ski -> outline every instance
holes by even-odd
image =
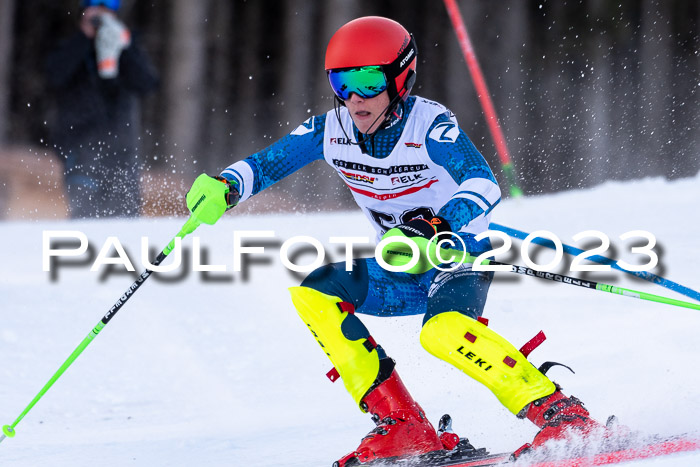
[[[571,467],[589,465],[605,465],[664,456],[679,453],[696,451],[700,450],[700,439],[693,439],[675,438],[651,443],[644,446],[628,448],[609,452],[603,452],[589,456],[566,459],[547,461],[541,461],[530,465],[533,467]]]
[[[700,439],[677,437],[647,443],[643,445],[577,457],[548,459],[535,454],[528,463],[527,453],[521,456],[519,465],[526,465],[530,467],[577,467],[615,464],[637,460],[660,457],[685,452],[700,451]],[[433,453],[407,458],[377,461],[366,464],[356,464],[371,467],[387,467],[392,466],[419,467],[485,467],[513,464],[512,453],[505,453],[489,454],[484,448],[478,449],[469,450],[444,453]]]

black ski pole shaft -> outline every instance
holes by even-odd
[[[501,266],[497,270],[514,273],[581,287],[591,290],[596,290],[676,306],[697,310],[700,310],[700,304],[693,303],[606,284],[543,271],[539,271],[529,267],[504,263],[488,259],[481,260],[477,257],[463,251],[445,248],[432,253],[428,251],[423,255],[415,258],[416,251],[407,247],[408,243],[404,239],[391,244],[390,248],[382,249],[382,258],[389,266],[404,266],[415,267],[422,259],[424,263],[418,269],[427,270],[426,260],[430,262],[430,266],[437,267],[439,263],[456,263],[495,266]],[[393,235],[399,238],[406,236],[400,233]],[[433,248],[431,243],[428,248]]]
[[[508,272],[514,273],[537,278],[576,286],[592,290],[596,290],[654,302],[687,308],[696,310],[700,310],[700,304],[693,303],[653,294],[615,286],[598,282],[581,279],[565,275],[535,270],[529,267],[504,263],[492,260],[486,259],[480,262],[481,265],[506,266]],[[448,250],[455,255],[453,258],[462,258],[457,262],[466,263],[474,263],[478,258],[457,250]]]

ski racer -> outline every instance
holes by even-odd
[[[501,200],[500,189],[490,168],[448,109],[436,102],[410,94],[416,79],[417,49],[413,36],[400,24],[384,17],[363,17],[346,23],[330,38],[325,57],[325,69],[337,102],[332,111],[311,118],[270,146],[226,168],[217,177],[199,176],[187,196],[189,210],[208,209],[202,199],[214,199],[223,207],[214,214],[213,222],[229,209],[316,160],[325,160],[342,178],[381,239],[399,235],[423,248],[443,237],[459,236],[471,255],[490,250],[488,238],[476,242],[475,236],[488,229],[491,213]],[[451,364],[488,387],[509,411],[521,418],[527,418],[541,428],[531,445],[536,447],[551,439],[561,439],[572,431],[584,434],[604,428],[592,419],[576,397],[566,397],[546,375],[527,361],[526,356],[480,321],[493,273],[473,271],[470,264],[452,264],[450,269],[392,273],[382,268],[375,258],[354,259],[352,271],[346,271],[345,262],[326,265],[312,272],[299,286],[290,289],[294,307],[335,367],[328,377],[340,379],[361,411],[371,414],[376,427],[362,439],[358,447],[335,463],[339,466],[363,464],[378,459],[419,455],[454,448],[457,436],[449,432],[438,433],[400,379],[394,362],[364,326],[358,315],[393,316],[424,315],[420,343],[429,353]]]

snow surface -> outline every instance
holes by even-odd
[[[216,227],[202,226],[195,234],[208,254],[205,263],[224,265],[228,271],[211,273],[207,279],[184,263],[184,274],[173,272],[151,277],[17,427],[17,436],[0,444],[0,466],[324,466],[354,448],[373,423],[356,408],[341,383],[331,384],[324,374],[332,367],[295,313],[285,288],[299,284],[299,276],[289,272],[279,260],[279,243],[299,234],[321,239],[333,260],[343,260],[339,246],[328,243],[331,236],[374,236],[360,212],[248,216],[227,215]],[[700,339],[700,312],[500,272],[492,287],[485,311],[491,327],[519,346],[543,328],[549,339],[529,357],[537,365],[548,359],[564,363],[576,370],[575,376],[562,368],[552,369],[549,375],[585,402],[594,417],[604,422],[611,413],[636,431],[665,434],[697,432],[700,426]],[[2,245],[0,276],[0,424],[10,424],[134,279],[120,266],[105,277],[105,266],[93,273],[84,256],[82,265],[59,268],[55,280],[42,269],[42,231],[75,229],[85,233],[96,254],[111,235],[117,237],[140,272],[140,236],[148,236],[152,246],[160,249],[180,227],[184,219],[142,219],[125,221],[0,222]],[[549,229],[570,245],[574,234],[591,228],[608,234],[618,257],[632,262],[631,242],[618,239],[626,231],[642,229],[656,234],[661,265],[653,272],[700,291],[697,202],[700,198],[700,177],[670,183],[660,179],[605,184],[594,189],[505,201],[494,212],[493,222],[527,231]],[[536,427],[511,415],[488,390],[455,369],[427,354],[418,343],[421,316],[397,318],[361,318],[393,358],[403,379],[435,424],[443,413],[451,413],[457,433],[494,452],[515,449],[535,435]],[[268,262],[251,264],[247,278],[233,271],[233,231],[275,230],[263,254],[253,256]],[[585,274],[593,280],[691,301],[673,292],[618,272]],[[641,465],[700,465],[700,454],[681,454],[667,458],[635,463]],[[514,242],[512,253],[496,259],[522,263],[518,242]],[[553,258],[550,249],[533,256],[542,264]],[[298,264],[310,264],[313,254],[299,256]],[[192,238],[183,243],[191,252]],[[569,270],[566,261],[558,272]]]

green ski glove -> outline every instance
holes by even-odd
[[[416,245],[420,253],[418,262],[405,272],[412,274],[421,274],[444,262],[438,257],[437,244],[439,240],[450,237],[450,227],[448,222],[439,216],[429,219],[417,218],[389,230],[383,235],[382,240],[401,238],[401,240],[392,241],[385,246],[381,252],[382,259],[391,266],[405,266],[413,259],[413,252],[407,241]]]
[[[186,196],[186,202],[188,208],[192,214],[198,221],[211,225],[215,224],[227,210],[233,207],[238,203],[240,196],[238,189],[238,185],[234,180],[230,180],[220,176],[213,177],[205,174],[200,174],[193,183]]]

